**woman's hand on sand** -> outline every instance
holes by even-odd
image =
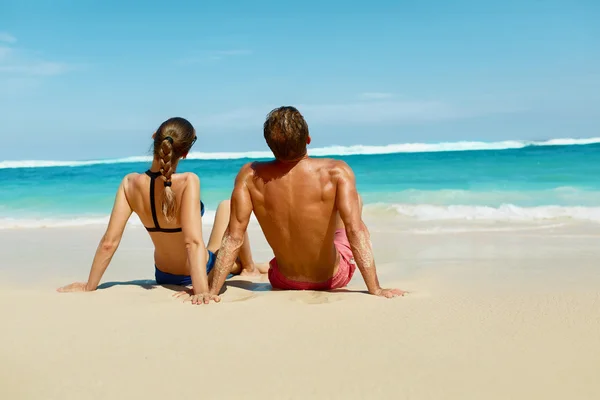
[[[193,305],[209,304],[211,300],[212,301],[216,303],[220,302],[220,297],[216,295],[213,295],[209,293],[204,293],[202,294],[198,294],[191,296],[191,300]]]
[[[87,281],[86,283],[82,282],[77,282],[73,283],[57,289],[57,291],[62,293],[73,292],[83,292],[88,291],[87,288]]]
[[[373,294],[380,297],[391,298],[398,297],[402,297],[409,292],[398,289],[384,289],[380,288],[374,293]]]
[[[189,288],[188,290],[182,291],[172,295],[177,298],[184,298],[184,302],[191,301],[192,304],[196,305],[209,304],[211,300],[216,303],[220,302],[220,296],[207,293],[194,294]]]

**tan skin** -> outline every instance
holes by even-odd
[[[192,279],[193,293],[187,300],[195,304],[207,304],[209,300],[209,280],[212,276],[206,274],[207,250],[217,253],[229,219],[229,201],[222,202],[218,207],[212,232],[207,247],[203,241],[200,201],[200,181],[196,174],[190,173],[172,174],[172,190],[175,192],[178,212],[175,220],[168,222],[160,211],[160,203],[164,189],[164,185],[155,185],[155,197],[158,220],[161,227],[166,228],[182,227],[182,233],[149,232],[155,248],[154,255],[155,264],[163,272],[180,275],[190,275]],[[59,292],[95,291],[119,244],[126,225],[132,213],[136,212],[144,226],[154,226],[149,200],[150,177],[145,174],[133,173],[125,176],[118,189],[107,229],[96,251],[89,276],[88,281],[84,283],[74,283],[58,289]],[[267,265],[254,266],[249,241],[246,235],[239,259],[232,261],[231,271],[235,274],[254,275],[267,272]],[[159,171],[159,161],[154,158],[150,171]]]
[[[354,174],[349,166],[342,161],[329,159],[315,159],[306,157],[290,162],[278,161],[249,163],[242,168],[237,177],[231,200],[231,218],[217,260],[210,292],[212,301],[220,301],[219,294],[232,262],[241,250],[251,213],[254,213],[275,255],[281,273],[289,279],[307,282],[324,282],[336,274],[339,263],[339,255],[333,244],[335,230],[342,228],[346,230],[355,261],[371,294],[388,298],[402,296],[407,292],[397,289],[381,289],[378,280],[368,230],[362,220],[362,205],[356,187]]]

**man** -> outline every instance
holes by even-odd
[[[264,124],[264,136],[275,157],[274,161],[249,163],[242,167],[236,179],[231,201],[231,217],[218,254],[209,299],[220,302],[219,293],[243,243],[244,235],[253,211],[276,257],[270,262],[269,279],[274,289],[301,290],[329,290],[347,286],[358,266],[370,294],[388,298],[405,295],[404,291],[397,289],[382,289],[378,282],[369,233],[361,218],[362,204],[356,189],[354,173],[345,162],[331,159],[315,159],[307,156],[307,146],[311,141],[307,124],[298,110],[293,107],[282,107],[271,111]]]

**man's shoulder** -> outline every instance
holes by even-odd
[[[266,164],[265,162],[253,161],[249,162],[248,162],[241,167],[238,173],[236,180],[237,182],[245,181],[250,177],[254,176],[255,173],[257,168],[262,164]]]
[[[238,174],[240,175],[244,175],[253,174],[255,169],[259,164],[264,164],[261,162],[256,161],[252,161],[244,164],[240,169]]]
[[[330,175],[335,178],[342,176],[351,175],[353,174],[351,167],[343,160],[328,158],[323,158],[319,159],[312,159],[317,161],[320,165],[321,169],[325,171]]]

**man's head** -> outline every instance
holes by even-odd
[[[294,161],[299,159],[306,155],[307,151],[306,147],[310,142],[310,138],[307,124],[300,112],[296,108],[289,106],[284,106],[273,110],[269,113],[264,124],[264,137],[269,147],[272,151],[276,159],[282,161]]]

